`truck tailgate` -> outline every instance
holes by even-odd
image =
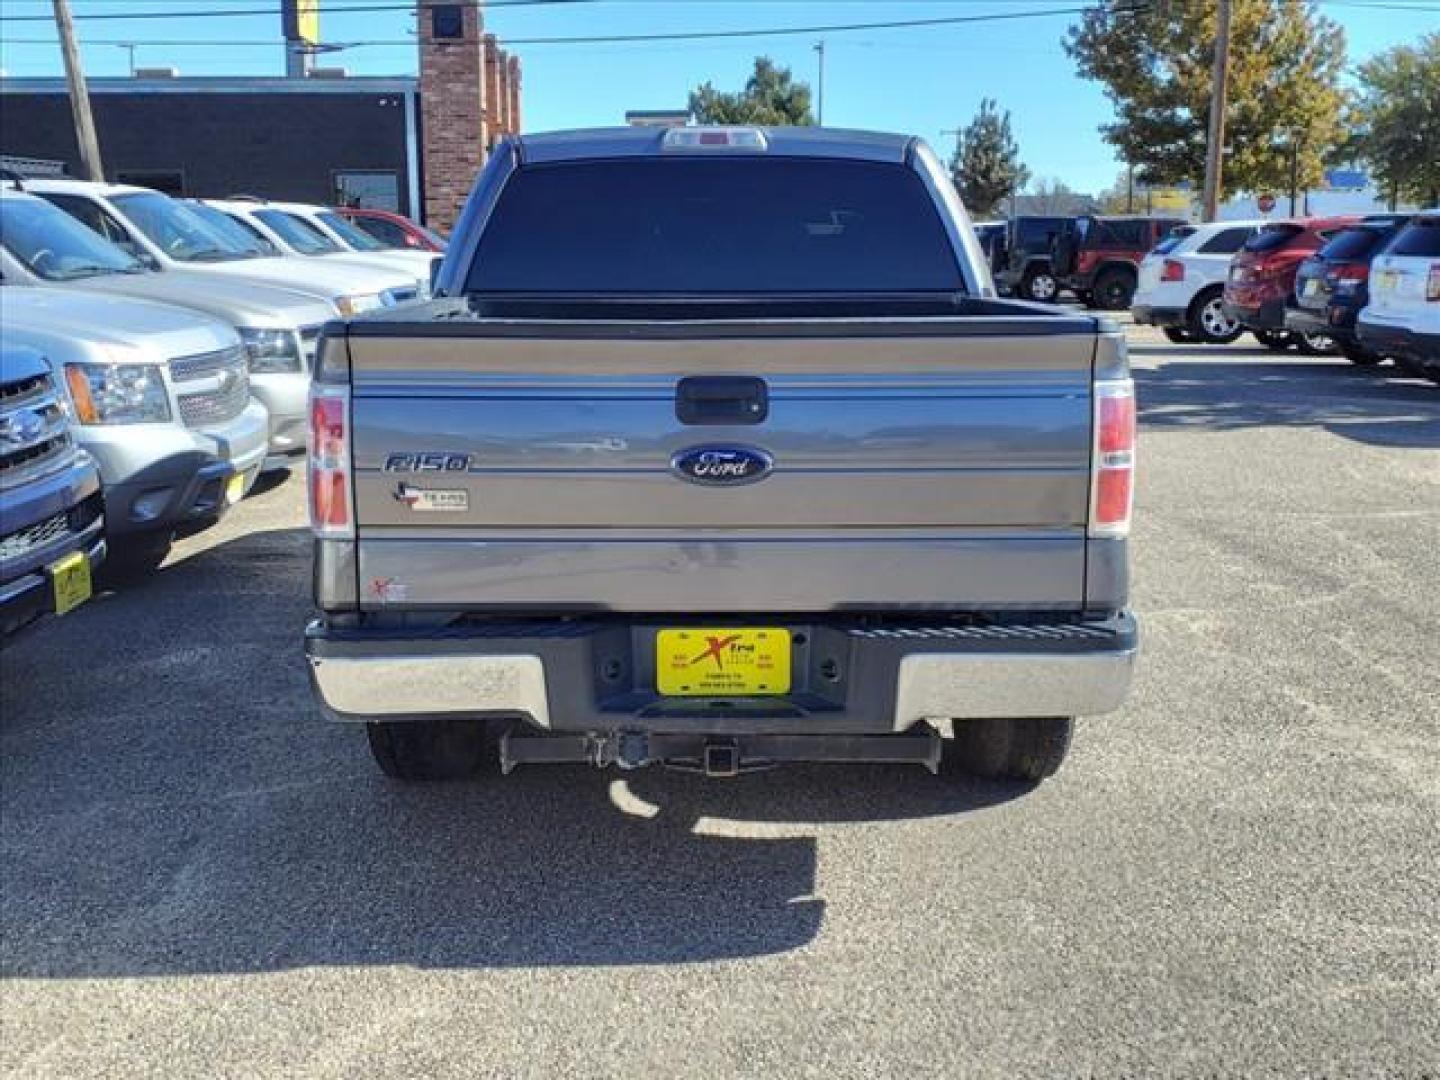
[[[840,326],[701,324],[525,324],[479,321],[404,335],[402,326],[353,323],[350,340],[360,595],[365,605],[713,612],[923,607],[927,609],[1074,608],[1083,605],[1096,323],[1079,317],[1032,320],[936,319]],[[758,423],[684,421],[676,404],[681,378],[741,376],[764,389],[765,413]],[[774,461],[765,479],[737,486],[702,486],[676,472],[675,456],[704,446],[757,449]]]

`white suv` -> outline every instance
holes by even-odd
[[[1265,222],[1261,221],[1228,221],[1176,227],[1140,264],[1138,285],[1131,309],[1136,323],[1160,326],[1172,342],[1192,341],[1207,344],[1227,344],[1239,338],[1244,328],[1224,313],[1221,300],[1231,258]]]
[[[1372,262],[1369,281],[1369,305],[1359,313],[1356,336],[1365,348],[1395,360],[1436,382],[1440,382],[1440,212],[1430,211],[1413,219]]]

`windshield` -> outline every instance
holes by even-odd
[[[321,222],[353,249],[361,251],[385,251],[390,250],[387,246],[334,211],[322,211],[316,215]]]
[[[145,267],[131,255],[103,238],[68,214],[49,203],[38,199],[6,198],[0,201],[0,243],[35,275],[50,281],[68,281],[105,274],[145,272]]]
[[[297,252],[303,255],[313,256],[336,253],[343,251],[340,245],[322,233],[318,228],[294,214],[274,209],[258,209],[252,212],[255,217],[268,226],[287,244]]]
[[[921,178],[904,166],[871,162],[803,159],[733,160],[688,158],[596,161],[522,167],[507,184],[482,237],[466,289],[479,292],[709,294],[960,291],[964,286],[948,236]]]
[[[272,256],[279,253],[276,246],[238,219],[216,208],[203,203],[195,203],[187,204],[213,228],[222,235],[236,248],[247,252],[255,256]]]
[[[142,192],[115,196],[110,200],[139,230],[167,256],[181,262],[207,262],[230,261],[250,257],[249,253],[232,245],[225,237],[210,226],[192,207],[157,192]]]

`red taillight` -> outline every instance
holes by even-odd
[[[348,433],[348,389],[317,384],[311,388],[309,447],[309,490],[312,531],[318,536],[333,537],[353,535],[350,484],[350,453]]]
[[[1161,278],[1161,282],[1180,282],[1185,280],[1185,268],[1182,262],[1166,258],[1163,263]]]
[[[1440,262],[1431,263],[1427,279],[1426,296],[1427,301],[1440,301]]]
[[[1093,452],[1091,512],[1089,532],[1091,536],[1122,536],[1128,534],[1132,509],[1136,435],[1136,413],[1133,382],[1127,379],[1101,382],[1096,384],[1095,435]]]

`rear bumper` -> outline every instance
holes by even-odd
[[[1132,317],[1136,323],[1142,325],[1152,325],[1160,327],[1179,327],[1187,325],[1187,313],[1185,308],[1156,306],[1143,304],[1138,304],[1131,307]]]
[[[1324,335],[1341,342],[1353,340],[1354,336],[1353,321],[1353,313],[1348,326],[1344,321],[1332,324],[1329,319],[1328,311],[1336,309],[1319,310],[1291,307],[1285,311],[1285,328],[1297,334]]]
[[[745,623],[787,624],[795,640],[793,690],[781,698],[663,698],[654,693],[653,637],[662,623],[606,619],[491,623],[434,630],[343,628],[317,621],[306,629],[306,648],[313,688],[330,717],[341,720],[369,721],[482,716],[516,718],[547,732],[629,732],[659,733],[855,735],[897,733],[926,722],[942,726],[955,719],[1087,716],[1119,709],[1128,692],[1139,642],[1135,618],[1124,613],[1105,619],[972,625],[961,622],[874,626],[861,621],[805,623],[762,617]]]
[[[1286,305],[1284,297],[1276,297],[1262,301],[1258,306],[1238,304],[1227,296],[1223,302],[1223,310],[1230,318],[1238,321],[1249,330],[1281,331],[1286,328]]]
[[[1357,324],[1356,335],[1361,344],[1377,353],[1407,359],[1426,367],[1440,366],[1440,335],[1418,333],[1406,327],[1384,324],[1363,317]]]

